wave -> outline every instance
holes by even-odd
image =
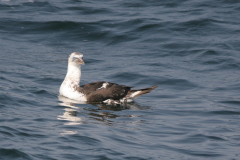
[[[21,160],[24,159],[28,160],[32,160],[33,158],[26,153],[21,151],[17,149],[10,149],[4,148],[0,148],[0,158],[3,159],[14,159],[19,160],[17,159]]]

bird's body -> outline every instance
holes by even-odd
[[[157,86],[150,87],[148,88],[135,90],[131,90],[132,87],[130,87],[123,85],[119,85],[115,83],[113,83],[102,81],[87,84],[80,86],[81,70],[81,64],[85,64],[82,58],[83,56],[82,54],[77,52],[73,52],[69,57],[68,62],[68,69],[67,74],[61,86],[59,91],[61,95],[71,99],[74,99],[80,101],[96,102],[115,103],[127,102],[131,101],[135,99],[141,95],[148,93],[157,87]]]

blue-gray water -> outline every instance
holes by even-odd
[[[240,159],[240,2],[231,0],[210,1],[186,0],[175,1],[163,0],[133,1],[115,0],[111,1],[85,0],[0,0],[0,160],[29,160],[104,159],[133,160],[174,159]],[[106,106],[99,104],[80,104],[58,96],[58,89],[66,73],[68,55],[75,51],[83,53],[86,65],[82,67],[82,75],[81,84],[102,80],[142,88],[160,84],[157,89],[126,106]]]

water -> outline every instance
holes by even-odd
[[[240,17],[240,2],[227,0],[215,1],[205,0],[157,1],[153,0],[145,1],[94,1],[62,0],[57,1],[17,0],[0,0],[0,138],[0,159],[6,160],[13,159],[45,160],[88,159],[149,159],[239,159],[240,143],[240,54]],[[102,80],[142,88],[158,84],[160,86],[150,93],[125,106],[109,106],[101,104],[85,104],[77,102],[58,96],[58,90],[66,72],[68,55],[75,51],[83,53],[86,65],[82,67],[82,75],[81,84]]]

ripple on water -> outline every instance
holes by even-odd
[[[32,157],[27,154],[27,153],[19,151],[21,150],[14,149],[0,148],[0,159],[7,159],[5,160],[10,159],[8,160],[13,159],[19,160],[17,159],[21,160],[24,159],[28,160],[32,160]]]
[[[227,104],[235,106],[240,106],[240,101],[238,100],[228,100],[224,101],[219,101],[219,103]]]
[[[239,159],[239,127],[239,93],[240,89],[239,76],[239,53],[240,49],[239,40],[239,1],[224,0],[214,3],[210,0],[200,1],[195,0],[171,1],[167,0],[135,1],[94,1],[68,0],[51,1],[37,0],[0,0],[0,54],[0,159],[47,159],[51,160],[56,159],[62,160],[69,159],[158,159]],[[102,80],[113,82],[138,88],[143,88],[159,84],[157,88],[149,94],[141,97],[134,102],[126,105],[116,105],[75,103],[70,101],[65,102],[58,98],[58,91],[67,69],[67,56],[74,51],[82,52],[85,56],[86,64],[83,68],[81,84]]]

